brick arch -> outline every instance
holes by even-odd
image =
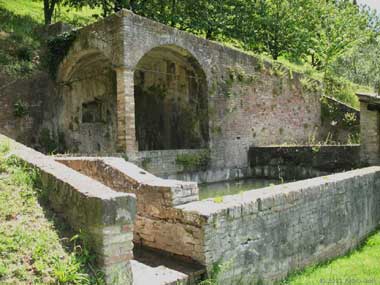
[[[203,148],[208,146],[209,136],[207,80],[206,74],[199,62],[188,50],[174,44],[158,45],[147,51],[134,66],[133,71],[136,139],[140,150],[187,149]]]
[[[175,51],[189,57],[193,58],[196,63],[202,71],[207,81],[208,75],[207,69],[208,71],[207,65],[202,56],[197,53],[192,47],[187,45],[180,42],[174,42],[171,38],[167,39],[163,38],[160,38],[157,43],[151,44],[147,44],[133,51],[133,56],[128,56],[126,60],[128,61],[127,65],[131,70],[135,70],[136,67],[144,56],[152,51],[156,49],[166,49]]]
[[[100,50],[92,49],[70,54],[60,65],[57,79],[59,87],[59,93],[63,103],[60,107],[58,119],[58,127],[61,135],[65,142],[67,151],[85,153],[110,153],[116,151],[118,122],[117,113],[117,98],[116,73],[112,63]]]
[[[70,51],[66,57],[63,60],[58,67],[57,77],[56,80],[59,84],[69,80],[69,79],[72,74],[81,64],[85,63],[88,59],[108,60],[112,66],[112,62],[108,58],[101,50],[97,49],[86,49],[79,51]]]

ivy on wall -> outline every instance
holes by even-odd
[[[209,150],[205,150],[195,154],[186,153],[177,155],[176,160],[176,164],[183,167],[183,171],[204,171],[208,168],[210,161],[210,152]]]
[[[74,41],[76,40],[78,32],[77,30],[71,30],[73,31],[63,33],[55,37],[51,38],[47,41],[47,55],[46,62],[47,68],[52,78],[55,80],[57,75],[58,66],[66,56]]]

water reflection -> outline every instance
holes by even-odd
[[[240,193],[246,191],[257,189],[269,186],[274,184],[278,184],[282,183],[278,180],[268,179],[261,179],[251,178],[247,179],[232,181],[221,182],[204,184],[199,184],[199,195],[201,200],[209,198],[213,198],[228,195],[232,195]]]

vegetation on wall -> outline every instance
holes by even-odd
[[[21,100],[17,100],[13,107],[15,107],[14,108],[13,112],[15,117],[19,117],[20,118],[26,116],[28,112],[28,108],[26,104],[22,101]]]
[[[76,38],[77,34],[77,30],[71,30],[73,31],[63,33],[55,37],[48,39],[47,43],[47,47],[48,51],[46,57],[47,57],[46,61],[47,67],[53,79],[56,79],[58,66],[65,57]]]
[[[177,155],[176,160],[176,164],[183,167],[183,171],[203,171],[207,169],[209,165],[210,161],[210,154],[209,150],[203,150],[203,151],[195,153],[186,153]]]

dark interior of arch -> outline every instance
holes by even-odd
[[[112,67],[111,63],[102,53],[91,53],[82,57],[75,65],[69,75],[65,80],[62,96],[63,104],[60,115],[60,125],[66,146],[67,151],[84,153],[115,152],[116,148],[116,127],[117,122],[116,107],[117,102],[116,83],[116,74]]]
[[[163,46],[150,50],[140,61],[136,67],[134,75],[136,134],[140,150],[190,149],[206,147],[208,140],[208,117],[207,84],[205,75],[199,64],[191,54],[185,50],[174,46]]]

